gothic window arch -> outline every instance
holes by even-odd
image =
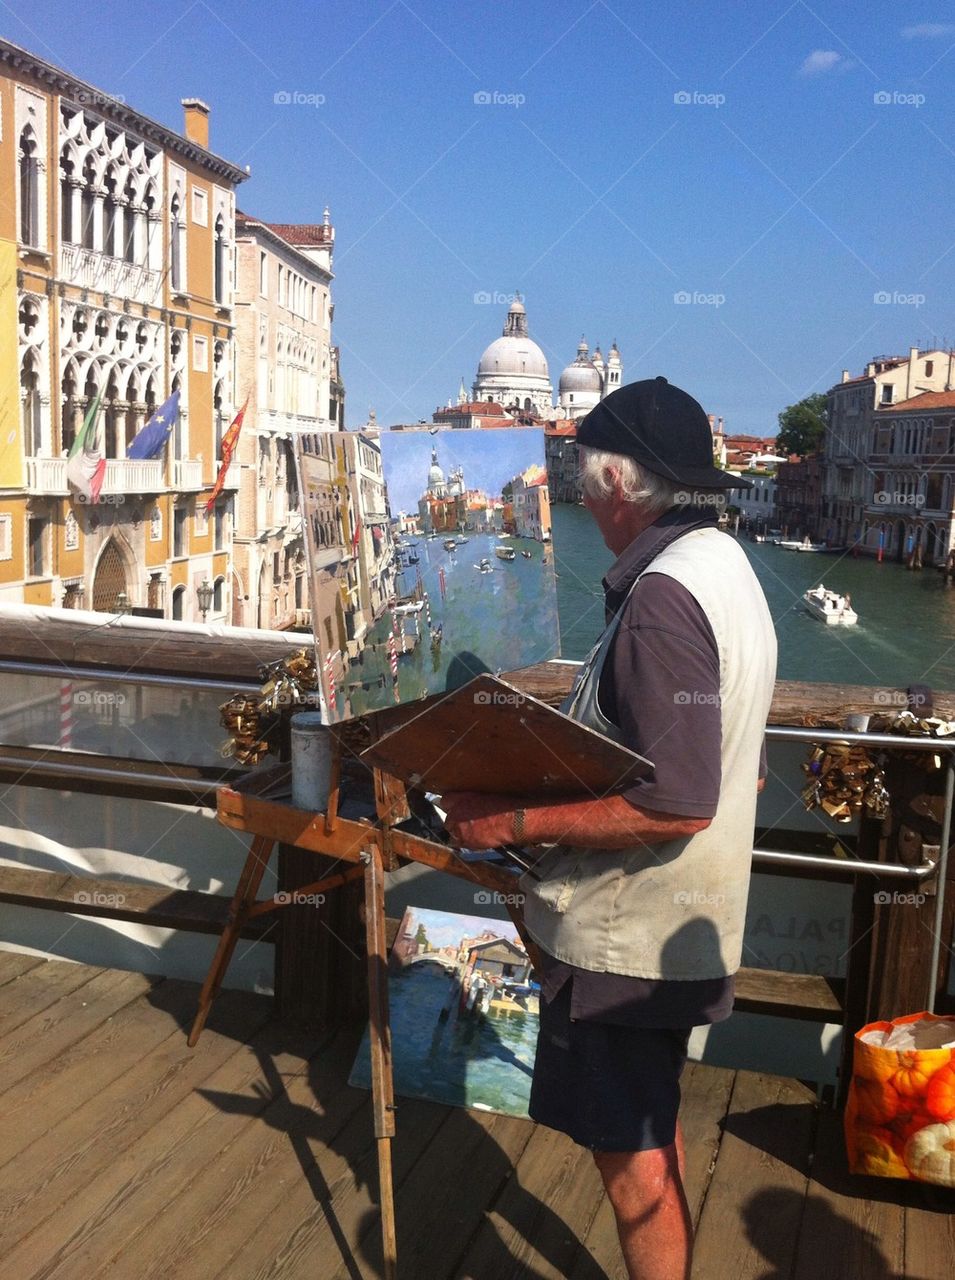
[[[20,241],[26,245],[37,246],[39,239],[40,206],[39,159],[37,140],[32,126],[28,125],[21,132],[19,140],[19,180],[20,188],[19,225]]]
[[[220,213],[215,220],[214,229],[214,300],[221,305],[225,304],[226,274],[226,250],[225,225],[223,217]]]
[[[170,205],[170,286],[175,291],[181,291],[184,287],[183,264],[183,232],[181,199],[178,192],[174,192]]]
[[[24,353],[21,364],[20,379],[22,425],[22,436],[27,456],[38,456],[42,451],[42,424],[40,386],[40,365],[36,353],[29,349]]]
[[[115,168],[111,164],[106,172],[104,180],[104,197],[103,252],[110,256],[118,256],[116,243],[119,206],[117,192],[118,181]]]
[[[61,418],[62,446],[63,450],[68,452],[74,441],[77,428],[77,417],[79,410],[77,402],[77,387],[75,367],[71,362],[65,370],[61,380],[62,408]]]
[[[87,157],[83,167],[81,197],[80,201],[81,213],[80,241],[83,247],[89,250],[94,250],[96,186],[96,177],[94,157],[91,152]]]
[[[129,263],[135,263],[136,243],[134,203],[135,199],[135,187],[133,175],[130,174],[126,182],[123,195],[124,203],[123,250],[122,258]]]
[[[60,158],[60,228],[61,240],[66,244],[74,241],[74,228],[72,194],[73,194],[72,178],[74,171],[74,163],[70,155],[69,148],[64,146]]]

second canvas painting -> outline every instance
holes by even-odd
[[[423,429],[313,434],[298,439],[298,461],[310,575],[312,619],[326,709],[330,723],[456,688],[482,672],[516,670],[559,654],[556,590],[543,434],[540,428],[520,427],[487,430]]]

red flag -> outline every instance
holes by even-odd
[[[221,445],[221,460],[214,487],[205,507],[206,513],[211,513],[214,504],[224,485],[226,475],[237,445],[250,394],[248,392],[245,401],[222,438]]]
[[[356,522],[352,540],[352,554],[356,556],[361,530],[361,521],[360,516],[356,517]]]

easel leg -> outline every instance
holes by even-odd
[[[361,855],[365,865],[365,901],[373,1107],[378,1156],[379,1190],[385,1280],[397,1280],[397,1246],[392,1175],[391,1140],[395,1132],[395,1113],[388,1000],[384,900],[384,877],[380,850],[374,845],[371,850]]]
[[[243,868],[217,948],[199,996],[198,1010],[187,1042],[190,1047],[194,1047],[205,1024],[213,1001],[220,987],[251,906],[253,905],[271,854],[274,842],[270,837],[258,835],[253,839],[249,854]]]

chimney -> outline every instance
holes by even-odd
[[[841,379],[842,383],[847,383],[850,379],[850,371],[847,369],[843,369]]]
[[[718,419],[718,430],[721,435],[724,429],[724,420],[721,415]]]
[[[197,98],[188,98],[180,101],[184,109],[185,123],[184,131],[186,138],[204,149],[209,149],[209,120],[210,108],[206,103]]]
[[[910,347],[906,383],[906,398],[912,398],[916,393],[916,365],[919,354],[919,347]]]
[[[710,429],[712,434],[715,430],[715,415],[711,413],[707,415]]]

